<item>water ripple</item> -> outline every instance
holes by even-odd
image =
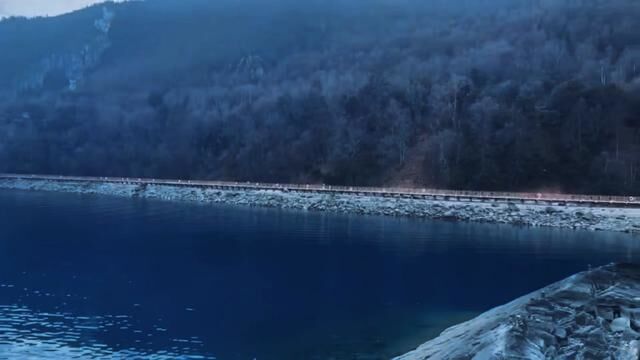
[[[215,359],[215,357],[200,354],[198,348],[202,346],[202,341],[196,337],[185,339],[173,338],[171,349],[151,349],[154,343],[148,340],[153,334],[135,328],[132,317],[123,315],[85,316],[75,316],[69,313],[47,312],[39,312],[22,305],[0,305],[0,359],[27,359],[31,358],[44,359],[146,359],[154,360],[193,359]],[[126,336],[134,343],[147,345],[146,346],[123,348],[105,343],[99,339],[101,333],[123,332],[127,332]],[[156,331],[167,332],[166,328],[156,327]]]

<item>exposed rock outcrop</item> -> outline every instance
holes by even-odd
[[[22,81],[19,86],[20,90],[38,90],[46,87],[47,79],[53,76],[60,78],[55,81],[55,86],[59,86],[58,82],[64,81],[64,88],[69,91],[75,91],[82,84],[86,72],[97,65],[105,52],[111,45],[109,37],[109,33],[115,14],[106,7],[103,8],[102,16],[94,21],[94,29],[96,32],[92,39],[81,47],[73,51],[51,54],[39,62]]]
[[[395,360],[429,360],[552,359],[583,359],[638,360],[640,355],[640,265],[618,264],[583,272],[487,312],[474,319],[448,329],[438,337],[424,344],[414,351],[399,357]]]

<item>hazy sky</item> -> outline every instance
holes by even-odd
[[[105,0],[0,0],[0,16],[17,15],[26,16],[49,15],[57,15],[75,10],[97,2],[102,2]]]

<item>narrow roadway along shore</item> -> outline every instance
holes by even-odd
[[[75,177],[0,174],[0,189],[48,191],[106,195],[208,203],[218,203],[234,205],[360,214],[399,216],[507,224],[640,233],[640,200],[633,197],[621,197],[551,194],[451,191],[444,190],[337,187],[318,185],[294,185],[148,179]]]

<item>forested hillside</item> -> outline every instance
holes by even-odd
[[[96,6],[57,18],[12,18],[0,21],[0,172],[180,178],[371,185],[404,185],[487,190],[549,190],[569,192],[640,194],[640,2],[631,0],[471,0],[450,1],[440,0],[220,0],[150,0]]]

